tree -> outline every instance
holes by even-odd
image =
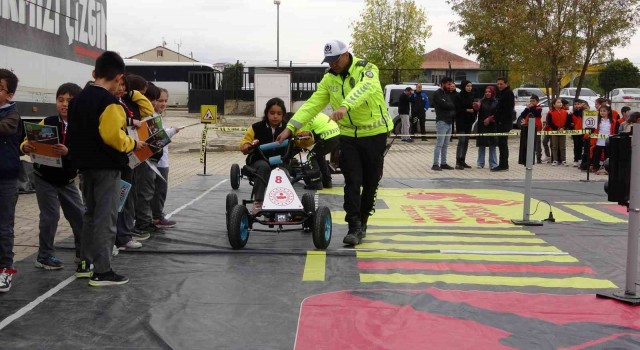
[[[579,0],[506,0],[500,3],[488,0],[449,0],[453,10],[461,17],[460,21],[451,23],[449,29],[468,39],[464,49],[471,54],[477,54],[480,61],[489,66],[507,67],[511,70],[517,70],[523,81],[535,81],[551,87],[554,95],[559,91],[558,80],[559,72],[569,67],[573,68],[578,50],[576,42],[577,30],[572,25],[572,10]]]
[[[244,65],[237,60],[236,64],[226,64],[224,69],[223,74],[222,84],[225,91],[227,91],[228,96],[230,96],[234,99],[238,99],[238,92],[242,87],[243,83],[243,79]]]
[[[351,24],[353,31],[352,36],[353,40],[351,44],[354,54],[365,58],[374,63],[382,70],[395,70],[395,80],[399,79],[397,70],[401,68],[419,69],[423,60],[426,39],[431,36],[431,26],[427,24],[427,17],[423,8],[417,6],[413,0],[365,0],[365,7],[358,20]],[[381,82],[392,78],[384,76],[385,72],[381,70]]]
[[[605,57],[614,47],[626,44],[636,29],[640,0],[506,0],[499,3],[488,0],[447,0],[461,19],[450,24],[450,30],[458,33],[467,39],[465,50],[470,54],[477,54],[480,60],[491,66],[501,66],[521,72],[524,78],[531,81],[543,81],[556,95],[560,87],[559,80],[560,76],[577,71],[581,72],[578,86],[582,84],[586,71],[594,58]]]
[[[619,46],[625,46],[636,31],[636,26],[639,22],[638,17],[640,10],[640,1],[636,0],[580,0],[580,10],[577,14],[577,21],[580,40],[580,56],[582,65],[577,87],[576,96],[579,96],[587,70],[595,57],[602,60],[613,57],[612,49]],[[601,84],[604,89],[608,91],[606,87]]]
[[[627,59],[626,58],[621,60],[615,60],[606,65],[606,66],[601,72],[599,78],[600,86],[607,92],[608,92],[616,88],[640,87],[640,70]]]

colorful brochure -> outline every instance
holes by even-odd
[[[60,143],[58,135],[58,131],[56,126],[43,125],[34,123],[24,122],[26,136],[30,143],[35,149],[34,151],[30,153],[31,160],[36,163],[48,166],[62,168],[62,161],[61,156],[55,153],[52,147]]]
[[[128,127],[128,133],[137,141],[143,141],[147,143],[147,146],[139,150],[128,153],[129,161],[129,167],[133,169],[141,163],[150,158],[154,154],[160,152],[162,148],[171,142],[169,137],[163,127],[161,115],[154,117],[150,117],[142,120],[142,125],[138,128]]]
[[[118,211],[119,212],[121,212],[123,208],[127,198],[132,186],[131,184],[123,180],[120,180],[119,202]]]

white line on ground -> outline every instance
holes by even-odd
[[[41,303],[50,297],[75,280],[76,280],[76,276],[72,275],[44,294],[40,296],[13,314],[9,316],[0,322],[0,330],[3,329],[14,321],[21,317]]]
[[[14,321],[20,318],[50,297],[52,296],[72,282],[77,278],[73,275],[72,275],[47,292],[37,298],[13,314],[9,316],[0,322],[0,330],[2,330]],[[222,180],[222,181],[210,188],[194,199],[182,206],[178,208],[165,217],[169,218],[173,215],[178,213],[202,198],[210,192],[226,182],[228,180]]]
[[[194,203],[202,198],[210,192],[218,187],[227,181],[226,179],[220,182],[201,194],[201,195],[192,200],[184,205],[176,209],[167,215],[166,216],[167,220],[168,219],[175,214],[183,210]]]

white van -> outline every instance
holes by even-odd
[[[401,122],[398,113],[398,106],[399,98],[404,91],[406,87],[410,87],[415,90],[416,84],[391,84],[384,87],[384,95],[390,117],[392,118],[394,125],[393,132],[396,134],[401,134]],[[426,111],[425,128],[427,132],[436,132],[436,117],[435,108],[431,107]],[[439,89],[439,86],[428,85],[422,84],[422,90],[425,91],[431,106],[432,97],[434,92]]]
[[[521,87],[513,89],[515,100],[515,106],[525,106],[529,104],[530,98],[533,94],[537,95],[541,99],[547,95],[539,88],[529,87]]]

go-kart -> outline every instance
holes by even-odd
[[[311,183],[307,173],[310,166],[305,154],[303,154],[303,149],[296,147],[294,142],[290,142],[285,146],[287,149],[284,156],[281,157],[281,164],[288,174],[290,183],[293,184],[302,180],[307,185]],[[247,179],[252,187],[254,180],[254,170],[245,165],[241,169],[240,165],[233,163],[230,169],[230,182],[232,190],[238,189],[243,178]],[[257,139],[251,144],[250,148],[257,152],[260,157],[267,161],[269,161],[264,155],[258,146]],[[297,140],[308,139],[310,136],[295,136],[292,140]],[[332,173],[337,173],[340,171],[336,171],[332,168]]]
[[[311,232],[314,246],[319,249],[326,249],[331,241],[332,227],[331,213],[328,207],[319,206],[316,210],[314,196],[310,193],[305,193],[300,201],[290,181],[290,176],[283,164],[286,157],[277,156],[268,158],[269,163],[277,168],[272,170],[269,179],[262,179],[255,170],[248,166],[243,167],[244,174],[254,181],[263,181],[267,184],[263,204],[255,203],[253,190],[249,200],[243,200],[241,205],[235,192],[231,192],[226,196],[226,220],[229,243],[233,249],[240,249],[245,246],[252,231],[271,231],[253,228],[255,223],[267,226],[271,229],[275,227],[277,232],[296,231],[300,229],[287,229],[283,227],[301,225],[305,232]],[[257,146],[256,150],[263,154],[267,151],[280,148],[289,147],[290,140],[285,140],[281,143],[275,142]],[[247,209],[247,204],[251,204],[251,210]]]

